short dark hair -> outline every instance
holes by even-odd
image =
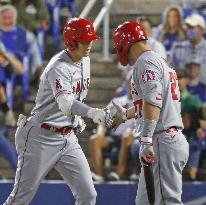
[[[144,16],[140,16],[142,17],[138,18],[139,23],[141,23],[148,22],[150,26],[152,26],[152,22],[151,21],[148,17]]]
[[[184,66],[189,67],[191,67],[193,65],[199,66],[200,68],[201,64],[199,63],[197,63],[193,62],[195,63],[192,62],[190,63],[188,63]]]

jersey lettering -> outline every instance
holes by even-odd
[[[135,84],[133,83],[131,83],[132,87],[131,90],[131,94],[134,95],[138,95],[138,93],[135,87]]]
[[[178,100],[178,97],[176,92],[178,91],[176,91],[177,85],[177,76],[175,72],[169,72],[170,76],[171,89],[172,99],[174,100]]]
[[[140,100],[137,100],[133,103],[135,108],[135,118],[137,119],[142,117],[143,100],[142,99],[138,99]]]
[[[88,89],[90,84],[90,78],[86,78],[88,79],[84,79],[84,86],[83,90]]]
[[[56,79],[56,90],[58,91],[62,89],[62,86],[60,82],[60,79]]]
[[[141,77],[142,77],[142,81],[145,83],[149,81],[155,80],[156,76],[155,78],[155,72],[152,70],[148,70],[144,71],[144,72]]]
[[[87,79],[83,79],[83,83],[81,86],[81,81],[78,81],[74,87],[73,85],[73,94],[76,93],[76,94],[80,92],[81,91],[88,89],[90,84],[90,78],[85,78]]]
[[[79,80],[76,84],[76,93],[80,92],[81,88],[81,82]]]

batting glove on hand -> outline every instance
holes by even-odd
[[[93,119],[93,122],[98,124],[102,123],[106,125],[107,127],[111,127],[112,123],[112,121],[109,110],[106,108],[104,109],[92,108],[88,111],[87,116],[92,119]]]
[[[74,132],[75,134],[79,134],[83,132],[85,130],[86,126],[86,124],[84,120],[80,117],[77,122],[77,123],[74,128]]]
[[[142,165],[146,166],[150,165],[155,162],[154,158],[154,154],[153,145],[149,143],[146,144],[142,142],[140,148],[140,161]]]
[[[113,120],[112,127],[115,131],[117,128],[118,127],[120,127],[118,126],[123,123],[127,120],[126,111],[127,113],[126,109],[121,106],[117,104],[113,101],[112,100],[113,105],[116,109],[117,111],[113,117]]]

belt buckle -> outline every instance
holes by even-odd
[[[55,132],[56,132],[56,128],[52,126],[47,130],[49,130]]]
[[[67,127],[64,127],[62,130],[62,134],[64,135],[67,134]]]
[[[174,132],[172,131],[177,131],[177,128],[175,127],[171,127],[167,129],[166,132],[167,133]]]

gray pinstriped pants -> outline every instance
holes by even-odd
[[[63,135],[35,126],[30,122],[29,122],[22,128],[18,128],[15,137],[16,148],[18,156],[18,167],[16,172],[14,188],[4,205],[28,205],[34,196],[42,180],[53,167],[59,172],[70,188],[76,200],[76,205],[94,205],[96,201],[96,194],[87,160],[79,144],[77,138],[73,132],[67,135]]]
[[[163,132],[159,134],[154,135],[153,140],[154,149],[156,162],[154,163],[153,168],[155,188],[155,205],[182,205],[181,197],[182,191],[182,171],[187,162],[189,154],[189,145],[181,131],[175,131],[169,133]],[[140,179],[138,187],[136,201],[136,205],[149,205],[149,203],[147,195],[145,182],[143,169],[141,169]]]

